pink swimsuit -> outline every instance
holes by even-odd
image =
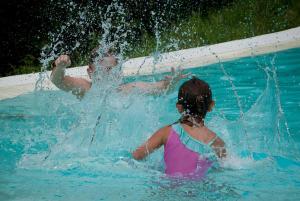
[[[172,128],[167,141],[164,148],[165,173],[169,175],[177,176],[192,176],[203,177],[208,170],[212,165],[212,161],[208,159],[208,155],[205,153],[212,153],[209,144],[205,144],[193,138],[187,133],[183,129],[180,124],[173,124]]]

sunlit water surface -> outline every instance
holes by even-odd
[[[158,96],[143,95],[139,93],[123,94],[112,89],[110,83],[93,84],[93,88],[81,102],[69,94],[59,91],[51,91],[38,92],[0,101],[0,200],[154,200],[288,200],[300,200],[300,156],[299,152],[300,136],[300,67],[300,49],[292,49],[279,53],[237,60],[188,71],[207,81],[211,86],[216,104],[214,111],[207,115],[206,124],[225,140],[229,154],[229,159],[222,167],[211,170],[203,181],[191,181],[170,179],[164,176],[162,158],[163,148],[152,155],[145,161],[137,162],[130,157],[130,152],[161,126],[174,122],[179,116],[175,107],[178,85],[174,91]],[[161,79],[163,75],[154,77],[126,78],[124,82],[139,80],[151,81]]]

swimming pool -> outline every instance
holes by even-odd
[[[211,170],[203,181],[171,180],[163,175],[162,149],[156,152],[145,161],[139,162],[132,160],[129,153],[157,129],[165,124],[174,122],[179,116],[175,107],[177,95],[176,89],[160,96],[152,96],[135,93],[128,95],[112,90],[113,86],[109,83],[94,84],[92,89],[83,100],[79,101],[71,95],[60,91],[42,91],[0,101],[0,200],[185,200],[300,200],[300,127],[299,123],[300,107],[300,48],[261,56],[246,58],[195,69],[189,71],[208,82],[211,86],[216,104],[214,111],[208,115],[206,123],[210,128],[224,138],[231,158],[225,163],[223,168]],[[158,79],[164,75],[158,75],[154,78],[150,76],[125,78],[124,81]]]

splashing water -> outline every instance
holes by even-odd
[[[144,95],[139,93],[123,94],[114,89],[109,79],[95,84],[89,93],[80,101],[70,95],[60,91],[54,92],[37,92],[1,102],[1,124],[4,129],[0,134],[1,156],[1,187],[3,200],[29,200],[43,198],[57,200],[79,199],[86,200],[96,199],[113,200],[149,200],[154,198],[170,200],[183,199],[232,200],[241,199],[245,200],[274,199],[284,200],[287,195],[293,200],[299,197],[298,188],[300,163],[299,158],[299,129],[297,117],[299,113],[298,96],[300,83],[299,76],[289,77],[290,72],[300,75],[297,68],[299,48],[274,55],[251,58],[247,58],[222,64],[234,84],[244,110],[243,118],[240,117],[240,110],[230,83],[218,64],[205,68],[193,69],[192,73],[205,80],[211,85],[216,103],[216,109],[207,117],[206,124],[223,138],[226,143],[230,158],[223,164],[223,168],[210,171],[204,181],[192,181],[170,180],[163,175],[162,149],[156,152],[145,161],[138,162],[131,159],[130,152],[161,126],[174,122],[178,117],[175,107],[177,90],[161,97]],[[124,80],[137,79],[153,80],[151,76],[142,78],[128,78]],[[281,193],[274,198],[274,190]],[[246,68],[247,74],[239,73]],[[284,126],[289,122],[289,130]],[[243,134],[246,129],[248,139]]]
[[[134,36],[131,24],[126,18],[127,12],[123,5],[117,1],[113,1],[110,5],[97,11],[103,13],[103,18],[97,23],[102,31],[97,41],[99,58],[109,50],[113,49],[120,61],[119,65],[109,74],[102,73],[100,65],[96,64],[97,72],[93,77],[93,84],[91,89],[81,101],[64,92],[43,91],[43,82],[47,76],[46,71],[48,63],[59,55],[75,51],[83,44],[80,38],[93,33],[87,27],[94,22],[88,9],[98,9],[89,3],[83,10],[78,3],[70,2],[66,7],[70,12],[79,11],[75,18],[73,14],[64,22],[57,34],[49,33],[52,43],[42,49],[41,58],[43,68],[36,86],[36,92],[9,100],[1,101],[0,109],[1,113],[0,120],[3,130],[0,131],[0,167],[0,200],[184,200],[254,200],[275,199],[284,200],[288,195],[291,200],[299,199],[299,174],[300,168],[299,147],[300,141],[299,112],[300,73],[297,68],[299,49],[290,50],[276,54],[247,58],[225,63],[220,62],[205,68],[194,69],[190,72],[210,83],[216,102],[216,109],[207,117],[206,124],[225,140],[229,154],[229,158],[220,169],[212,169],[203,181],[170,180],[163,174],[162,149],[151,155],[146,161],[138,162],[132,159],[130,155],[131,151],[150,136],[155,130],[178,119],[178,115],[175,109],[177,90],[159,96],[151,96],[136,92],[129,94],[120,93],[117,89],[122,83],[135,80],[142,81],[152,81],[160,78],[164,75],[123,78],[120,72],[125,52],[131,49],[130,39]],[[161,59],[160,52],[178,47],[179,41],[173,38],[164,46],[161,41],[162,26],[166,23],[160,17],[162,13],[153,13],[153,28],[155,32],[156,42],[153,55],[154,59],[153,68],[154,73],[156,63]],[[65,33],[74,34],[75,42],[67,46],[64,40]],[[71,32],[74,24],[79,25],[78,32]],[[294,72],[293,80],[288,76]],[[281,195],[274,195],[274,190]]]

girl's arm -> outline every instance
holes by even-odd
[[[217,156],[221,159],[226,157],[226,155],[227,155],[224,141],[221,138],[217,137],[216,137],[212,144],[211,145],[211,146],[215,152]]]
[[[155,132],[147,141],[135,150],[132,154],[133,158],[137,160],[141,160],[151,153],[156,149],[163,145],[167,140],[168,135],[170,131],[170,126],[166,126],[168,127],[164,127]]]

